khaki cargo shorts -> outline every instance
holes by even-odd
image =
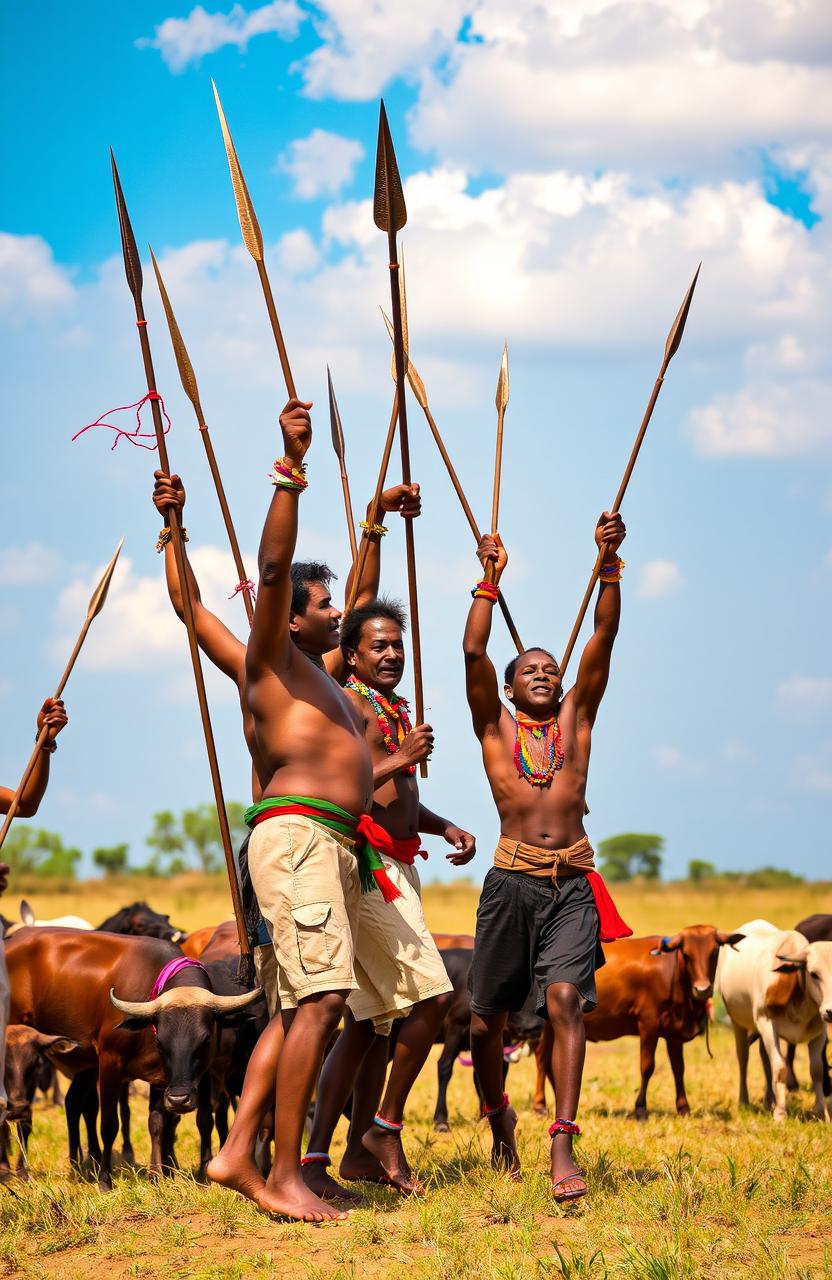
[[[278,972],[277,961],[273,945],[269,944],[255,946],[253,953],[255,971],[258,984],[263,992],[267,1007],[269,1018],[273,1018],[280,1007],[278,988]]]
[[[269,819],[255,826],[249,843],[248,862],[252,884],[273,945],[277,966],[277,993],[281,1009],[294,1009],[300,1000],[319,992],[352,991],[358,986],[354,966],[354,947],[361,895],[357,860],[352,850],[352,842],[311,819],[298,815],[288,815]]]
[[[406,1016],[417,1003],[453,989],[435,942],[426,925],[421,898],[421,882],[415,867],[385,857],[383,861],[391,880],[403,895],[391,903],[386,903],[379,891],[361,895],[355,947],[355,969],[359,987],[348,996],[349,1008],[357,1020],[372,1020],[378,1034],[389,1034],[394,1019]]]

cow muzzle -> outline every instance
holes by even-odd
[[[828,1006],[820,1009],[820,1016],[825,1023],[832,1023],[832,1006]]]
[[[180,1115],[193,1111],[197,1105],[197,1096],[196,1089],[179,1086],[169,1086],[164,1090],[163,1101],[165,1110]]]
[[[704,1002],[711,998],[713,991],[713,984],[701,985],[693,985],[693,994],[696,999]]]

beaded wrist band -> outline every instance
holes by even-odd
[[[269,477],[274,486],[287,488],[294,491],[303,492],[308,486],[305,463],[295,468],[290,458],[284,457],[275,460],[273,472]]]
[[[504,1113],[508,1108],[510,1104],[509,1094],[504,1093],[501,1102],[496,1108],[487,1108],[483,1102],[482,1109],[482,1113],[483,1117],[489,1119],[494,1118]]]
[[[360,522],[360,527],[365,531],[368,536],[374,536],[383,537],[387,532],[387,528],[382,524],[374,523],[366,520]]]
[[[166,545],[172,541],[172,532],[169,526],[165,526],[160,532],[156,544],[156,548],[157,553],[161,553],[164,549]],[[186,528],[181,527],[182,542],[188,542],[189,540]]]
[[[318,1152],[308,1152],[301,1158],[300,1163],[302,1167],[316,1163],[324,1165],[325,1167],[331,1165],[331,1159],[328,1153]]]
[[[620,582],[622,578],[622,572],[625,567],[625,563],[620,557],[616,557],[616,559],[613,563],[602,565],[599,574],[602,581],[607,582]]]
[[[563,1133],[575,1136],[579,1136],[581,1132],[580,1126],[573,1121],[558,1118],[549,1126],[548,1132],[551,1137],[558,1133]]]
[[[375,1114],[373,1121],[374,1124],[385,1131],[399,1133],[404,1129],[404,1124],[399,1122],[392,1122],[387,1120],[378,1113]]]
[[[471,594],[473,599],[484,598],[495,604],[500,596],[496,584],[484,580],[477,583]]]

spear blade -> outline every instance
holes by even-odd
[[[697,268],[679,311],[671,327],[666,343],[664,361],[666,367],[680,346],[693,296],[702,264],[700,263]]]
[[[428,408],[428,399],[424,384],[416,368],[408,354],[406,354],[406,371],[409,384],[416,398],[423,410]],[[394,342],[394,329],[390,319],[382,307],[380,310],[392,342]],[[395,382],[395,354],[391,367],[391,376]]]
[[[123,192],[113,150],[110,148],[111,167],[115,193],[126,277],[137,308],[141,306],[141,299],[143,284],[143,278],[140,259]]]
[[[169,298],[152,246],[148,246],[157,283],[170,334],[180,378],[184,391],[193,405],[199,419],[202,420],[202,411],[196,377]]]
[[[86,617],[86,623],[88,626],[100,612],[104,605],[119,556],[124,543],[124,537],[122,537],[96,588],[91,597]]]
[[[332,440],[334,450],[342,471],[345,469],[345,443],[343,429],[335,394],[329,366],[327,364],[327,370],[330,417]]]
[[[504,347],[496,392],[496,408],[500,411],[504,412],[509,401],[509,377],[508,364],[507,343],[504,343]]]
[[[232,185],[244,244],[255,261],[263,262],[263,244],[261,231],[241,168],[216,85],[212,78],[211,82],[226,151]]]
[[[407,213],[399,171],[394,151],[383,99],[380,104],[379,125],[377,148],[373,214],[376,226],[381,230],[398,232],[407,222]]]

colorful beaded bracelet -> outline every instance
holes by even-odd
[[[625,567],[625,563],[620,557],[616,557],[615,561],[609,564],[602,565],[600,571],[600,576],[603,581],[608,582],[620,582],[622,578],[622,572]]]
[[[284,457],[275,460],[273,472],[269,477],[275,487],[282,487],[299,492],[304,491],[308,486],[305,463],[295,468],[290,458]]]
[[[473,599],[483,598],[488,600],[493,603],[497,602],[499,594],[496,584],[484,580],[477,583],[471,594]]]
[[[172,532],[170,528],[166,526],[161,530],[156,543],[156,548],[157,553],[161,553],[164,549],[166,545],[172,541]],[[181,526],[181,536],[183,542],[188,542],[189,540],[186,528]]]
[[[382,524],[374,523],[366,520],[360,522],[360,527],[366,532],[368,536],[375,536],[383,537],[388,531],[386,527]]]

